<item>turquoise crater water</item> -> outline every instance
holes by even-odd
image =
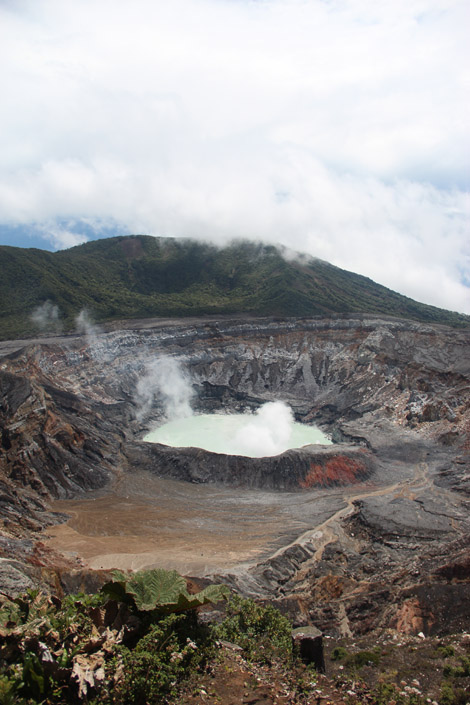
[[[276,455],[290,449],[312,444],[330,445],[332,441],[316,427],[295,422],[289,407],[281,402],[270,402],[254,413],[234,414],[206,414],[194,415],[168,422],[147,434],[143,440],[147,442],[158,443],[174,447],[195,447],[218,453],[251,457],[267,457]]]

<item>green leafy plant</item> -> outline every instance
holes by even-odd
[[[295,688],[295,692],[300,695],[307,696],[312,693],[312,689],[316,686],[318,678],[318,674],[313,664],[304,667],[296,676],[294,679],[293,686]]]
[[[36,590],[29,590],[25,595],[12,598],[5,595],[1,595],[0,608],[0,628],[3,635],[11,633],[33,632],[40,633],[41,629],[49,627],[51,614],[55,611],[54,605],[49,597]]]
[[[44,668],[37,655],[32,652],[26,652],[24,656],[23,665],[23,672],[22,676],[23,684],[23,688],[27,694],[31,695],[39,701],[43,699],[49,688],[48,678],[44,670]]]
[[[13,677],[3,674],[0,677],[0,701],[1,705],[22,705],[26,702],[19,697],[19,691],[23,684],[19,677]]]
[[[188,593],[185,579],[175,571],[169,571],[162,569],[140,571],[129,575],[116,570],[113,574],[113,580],[105,584],[101,591],[111,599],[128,604],[138,611],[154,611],[165,614],[193,609],[208,603],[215,603],[228,598],[229,594],[228,588],[222,585],[211,585],[193,596]]]
[[[119,572],[95,595],[73,595],[60,599],[32,591],[18,597],[0,596],[0,685],[0,705],[44,703],[87,702],[98,696],[97,702],[104,702],[105,692],[112,685],[108,703],[131,703],[158,702],[163,693],[168,693],[203,663],[214,649],[215,639],[208,628],[199,624],[195,608],[209,602],[217,602],[228,597],[229,589],[221,585],[211,586],[195,595],[189,595],[185,581],[176,571],[152,570],[129,575]]]
[[[398,693],[398,689],[394,684],[390,683],[381,683],[374,689],[374,702],[378,705],[388,705],[392,700],[396,700]]]

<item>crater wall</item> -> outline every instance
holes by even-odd
[[[424,572],[448,599],[449,585],[461,580],[458,565],[464,564],[468,553],[470,414],[470,333],[400,320],[362,316],[331,319],[268,319],[165,321],[123,324],[118,330],[30,341],[27,345],[4,343],[0,367],[0,504],[2,565],[21,555],[23,577],[44,576],[45,567],[53,564],[38,547],[38,533],[46,524],[64,519],[50,511],[50,499],[73,497],[101,489],[123,474],[145,469],[162,476],[188,481],[309,493],[335,491],[335,505],[328,520],[313,528],[310,534],[251,570],[225,577],[243,592],[274,597],[287,609],[296,604],[294,612],[331,629],[358,629],[363,604],[369,604],[372,625],[399,623],[408,600],[425,601]],[[298,420],[313,422],[332,434],[336,444],[327,449],[285,453],[274,459],[244,459],[189,449],[183,451],[142,443],[143,435],[164,417],[165,403],[157,389],[145,400],[137,392],[139,382],[163,355],[179,361],[193,383],[195,410],[245,410],[279,398],[291,405]],[[338,497],[344,506],[337,510]]]

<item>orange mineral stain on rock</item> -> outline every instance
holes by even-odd
[[[343,485],[354,484],[361,481],[364,477],[367,471],[364,464],[345,456],[338,455],[328,460],[323,464],[310,463],[310,468],[304,479],[299,481],[299,485],[304,489],[308,489],[317,486],[325,487],[336,485]]]
[[[397,631],[406,634],[417,634],[421,632],[427,633],[434,623],[434,618],[431,612],[423,606],[418,598],[412,597],[404,602],[399,609],[396,619],[396,627]]]

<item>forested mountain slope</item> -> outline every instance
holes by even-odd
[[[47,301],[57,307],[62,330],[73,330],[78,313],[86,308],[95,321],[152,317],[175,317],[242,313],[273,316],[313,316],[363,312],[389,315],[423,321],[468,327],[470,317],[419,303],[377,284],[368,278],[338,268],[324,261],[307,256],[285,257],[282,249],[257,243],[240,241],[223,248],[191,240],[160,238],[139,235],[103,239],[54,253],[36,249],[0,246],[0,338],[15,338],[38,333],[31,319],[32,312]]]

